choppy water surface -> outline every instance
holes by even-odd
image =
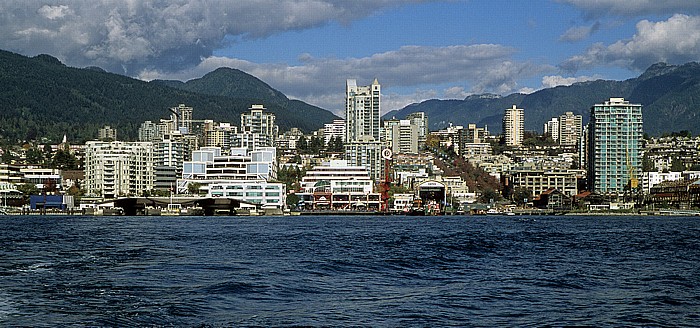
[[[285,326],[289,325],[334,326],[551,326],[574,325],[609,326],[700,326],[700,218],[654,217],[369,217],[190,217],[0,217],[0,326]]]

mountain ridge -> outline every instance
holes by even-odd
[[[194,108],[194,119],[211,119],[235,124],[240,121],[240,113],[247,111],[252,104],[262,104],[277,115],[277,123],[283,131],[294,126],[308,132],[323,128],[323,124],[339,117],[326,110],[297,100],[290,100],[280,92],[251,75],[236,74],[244,83],[260,90],[250,96],[215,95],[173,87],[157,82],[146,82],[92,67],[84,68],[68,67],[51,55],[39,55],[31,58],[0,49],[0,85],[4,86],[0,91],[0,136],[5,144],[44,139],[48,142],[59,142],[64,134],[73,142],[82,142],[94,139],[100,126],[109,125],[116,128],[119,140],[135,140],[139,125],[146,120],[156,121],[169,116],[168,108],[184,103]],[[232,72],[223,68],[217,74]]]
[[[568,86],[559,86],[539,90],[530,94],[520,94],[516,93],[505,96],[496,96],[489,94],[471,95],[461,100],[438,100],[434,99],[411,105],[385,114],[383,118],[404,118],[412,112],[423,111],[428,115],[430,130],[444,129],[449,123],[465,126],[469,123],[475,123],[480,126],[488,125],[489,130],[494,133],[501,133],[501,120],[505,109],[515,105],[525,110],[525,129],[530,130],[541,131],[544,123],[551,118],[569,111],[583,116],[584,124],[588,122],[590,109],[595,104],[601,103],[613,97],[622,97],[633,103],[643,104],[644,128],[645,132],[654,135],[683,130],[691,131],[695,135],[700,134],[700,79],[700,64],[695,61],[680,65],[671,65],[664,63],[655,63],[637,77],[621,81],[601,80],[578,82]],[[445,115],[445,108],[450,108],[450,115]]]

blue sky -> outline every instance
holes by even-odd
[[[72,67],[98,66],[110,71],[146,80],[157,79],[187,80],[200,77],[220,66],[237,68],[256,76],[292,98],[300,99],[338,113],[342,113],[345,78],[354,78],[361,84],[368,84],[376,77],[382,85],[384,112],[427,99],[463,98],[472,94],[487,93],[508,94],[516,92],[530,93],[543,88],[595,79],[621,80],[637,76],[651,64],[661,61],[676,64],[700,60],[700,1],[672,0],[493,0],[467,1],[331,0],[219,0],[125,1],[109,0],[35,1],[17,0],[0,2],[0,48],[28,55],[50,53]]]

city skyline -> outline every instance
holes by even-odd
[[[3,31],[0,36],[4,49],[27,55],[46,53],[57,57],[72,67],[98,66],[111,71],[147,80],[158,78],[185,80],[199,77],[221,66],[237,68],[256,76],[287,95],[338,113],[343,112],[343,96],[337,92],[348,77],[367,82],[377,78],[384,84],[383,113],[416,102],[433,98],[463,98],[470,94],[488,92],[502,94],[534,91],[542,88],[595,79],[621,80],[633,77],[655,62],[679,64],[700,59],[700,2],[603,1],[573,0],[516,2],[502,1],[387,1],[366,2],[304,1],[264,1],[212,2],[188,1],[154,4],[143,1],[98,3],[75,1],[66,4],[38,1],[10,1],[1,3]]]

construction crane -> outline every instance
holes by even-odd
[[[631,164],[629,149],[626,149],[626,161],[628,174],[629,182],[628,180],[630,190],[634,190],[637,189],[638,185],[638,180],[636,176],[636,170]]]

